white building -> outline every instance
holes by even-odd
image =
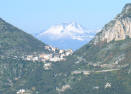
[[[111,83],[106,82],[108,83],[105,84],[105,88],[111,88]]]

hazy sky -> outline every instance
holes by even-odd
[[[131,0],[1,0],[0,5],[0,17],[14,25],[17,26],[25,31],[30,33],[39,32],[48,28],[52,25],[67,22],[72,22],[72,21],[76,22],[89,29],[94,30],[102,28],[104,24],[105,24],[113,18],[116,14],[120,13],[124,5],[131,2]]]

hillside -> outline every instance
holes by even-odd
[[[20,93],[25,92],[29,94],[42,94],[42,92],[45,92],[49,94],[55,94],[56,86],[56,82],[57,84],[59,80],[53,78],[55,74],[55,73],[52,69],[56,62],[62,61],[65,60],[65,57],[70,55],[72,54],[72,50],[63,50],[50,46],[49,46],[38,40],[32,36],[19,29],[12,25],[2,19],[0,19],[0,76],[0,94],[22,94]],[[46,86],[47,88],[44,87]]]
[[[104,26],[104,28],[96,35],[94,39],[90,41],[90,43],[84,46],[75,53],[76,54],[83,56],[86,60],[91,62],[91,61],[95,63],[100,62],[106,64],[104,63],[108,63],[110,64],[114,62],[116,61],[114,60],[120,59],[118,58],[123,59],[117,62],[119,63],[121,61],[121,62],[125,62],[123,60],[131,60],[129,59],[130,58],[126,59],[130,54],[130,44],[131,38],[130,40],[131,32],[131,18],[130,16],[131,14],[129,14],[131,10],[131,4],[127,4],[123,9],[122,13],[121,13],[117,16],[114,19]],[[129,15],[127,16],[125,18],[125,15]]]
[[[16,54],[19,55],[29,54],[34,52],[38,52],[45,51],[44,46],[46,45],[40,41],[36,39],[32,36],[17,28],[6,22],[2,19],[0,19],[0,41],[1,39],[0,44],[0,55],[2,55],[7,56]]]
[[[104,26],[102,30],[95,36],[95,38],[81,48],[76,51],[70,58],[69,56],[67,62],[66,60],[66,65],[71,72],[71,75],[68,76],[66,80],[67,84],[71,85],[70,86],[70,89],[61,94],[87,94],[85,93],[94,94],[130,94],[131,92],[129,88],[131,87],[131,82],[130,78],[131,74],[130,75],[131,67],[130,69],[131,62],[131,58],[130,60],[131,54],[131,28],[131,4],[126,4],[121,13],[114,18],[114,19]]]
[[[2,19],[0,19],[0,41],[1,39],[0,44],[0,54],[1,58],[22,58],[27,60],[38,61],[42,61],[49,60],[50,62],[50,60],[49,59],[45,58],[46,57],[50,58],[54,59],[52,60],[51,61],[57,61],[63,60],[64,56],[67,56],[73,53],[72,52],[71,50],[60,50],[60,49],[49,46],[38,40],[32,36],[19,29],[12,25],[6,22]]]
[[[131,39],[130,35],[131,29],[131,4],[126,4],[121,13],[117,15],[114,19],[104,26],[102,30],[95,37],[95,38],[78,50],[71,55],[67,56],[64,61],[55,61],[57,62],[46,61],[42,62],[38,60],[34,61],[21,58],[6,58],[0,57],[0,93],[3,94],[60,94],[131,94],[131,57]],[[48,50],[53,48],[49,46],[46,46],[38,40],[30,41],[29,40],[28,34],[26,38],[22,38],[24,39],[28,38],[25,42],[31,42],[26,44],[24,43],[22,48],[19,43],[23,42],[23,41],[18,42],[20,37],[14,43],[14,37],[8,37],[12,35],[12,31],[19,30],[14,27],[10,27],[9,24],[10,29],[8,32],[10,33],[7,38],[1,38],[3,42],[2,50],[6,52],[6,54],[8,50],[13,51],[10,55],[16,54],[20,49],[24,49],[23,50],[22,54],[36,52],[37,50],[41,51],[45,53],[49,53]],[[1,30],[1,34],[5,33],[4,31],[9,29],[7,24],[6,29],[0,24]],[[39,44],[33,48],[33,42],[35,41],[44,46],[44,51]],[[13,40],[13,44],[10,44],[11,40]],[[3,52],[1,55],[6,56]],[[15,47],[15,51],[11,50]],[[2,19],[1,23],[5,22]],[[20,48],[17,51],[16,47]],[[27,52],[29,48],[31,51]],[[35,39],[33,38],[31,37],[31,40]],[[35,54],[35,57],[39,54]],[[23,31],[20,33],[24,33]],[[53,51],[52,49],[50,53]],[[57,50],[59,54],[59,50]],[[21,55],[20,53],[17,55]],[[40,50],[38,48],[40,47]]]

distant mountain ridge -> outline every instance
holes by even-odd
[[[79,48],[93,38],[96,33],[97,32],[89,31],[85,28],[84,28],[80,25],[74,22],[70,23],[65,23],[52,26],[48,29],[47,30],[42,32],[38,34],[37,35],[36,37],[42,41],[50,45],[52,45],[59,48],[64,49],[71,49],[75,50]],[[74,45],[73,47],[70,45]]]

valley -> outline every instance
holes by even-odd
[[[115,18],[105,25],[101,31],[97,33],[95,37],[90,41],[79,49],[73,52],[71,49],[64,50],[50,46],[37,39],[31,35],[25,32],[10,24],[2,19],[0,19],[0,94],[131,94],[131,35],[131,3],[126,4],[121,13],[118,14]],[[72,43],[71,46],[75,46]]]

